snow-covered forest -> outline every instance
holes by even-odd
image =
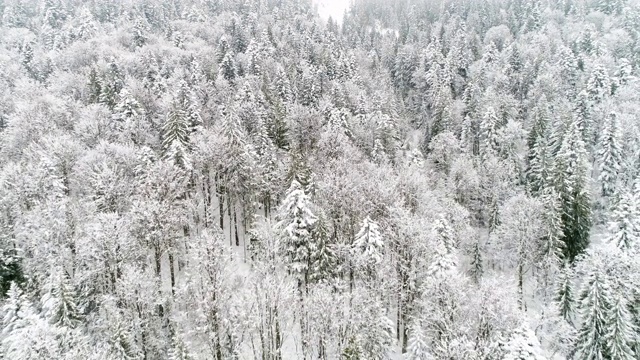
[[[437,360],[526,359],[630,360],[640,358],[640,6],[636,0],[355,0],[340,21],[321,18],[311,0],[0,0],[0,358],[11,360],[67,360],[378,359]]]

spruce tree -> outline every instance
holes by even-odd
[[[471,267],[469,271],[472,279],[475,284],[479,284],[480,280],[482,277],[484,272],[483,267],[482,254],[479,240],[473,244],[471,256]]]
[[[639,211],[632,195],[628,192],[623,192],[618,196],[619,198],[614,210],[613,210],[609,224],[609,242],[621,249],[628,251],[637,247],[640,242],[640,218],[638,215]]]
[[[430,360],[435,359],[429,351],[428,341],[422,328],[419,321],[415,321],[411,326],[407,349],[404,359],[409,360]]]
[[[318,219],[311,210],[311,204],[308,196],[299,182],[294,179],[291,184],[282,203],[279,208],[278,213],[279,221],[277,225],[282,237],[282,245],[287,262],[289,271],[295,275],[299,280],[308,283],[310,252],[309,246],[312,240],[312,233]]]
[[[433,228],[434,240],[433,246],[434,252],[434,256],[432,261],[427,270],[427,274],[437,279],[446,279],[450,274],[456,270],[457,264],[454,245],[453,232],[448,222],[443,218],[439,218],[436,222]]]
[[[67,275],[60,268],[50,276],[47,286],[49,288],[42,298],[43,308],[46,317],[50,323],[62,327],[74,328],[81,322],[81,315],[77,301],[77,294]]]
[[[194,104],[191,93],[186,82],[182,82],[179,86],[175,96],[163,127],[163,135],[162,144],[164,157],[170,159],[183,168],[190,168],[190,155],[191,145],[190,140],[192,133],[198,129],[201,123],[200,115]]]
[[[591,224],[591,209],[589,189],[589,166],[586,149],[576,122],[574,121],[565,134],[559,151],[555,159],[554,174],[554,181],[556,190],[559,194],[562,208],[562,240],[564,244],[564,252],[563,257],[571,262],[584,251],[589,243],[589,236]]]
[[[525,324],[523,324],[511,334],[509,341],[505,345],[505,353],[504,360],[545,360],[545,358],[542,354],[542,349],[538,340],[534,332]]]
[[[609,358],[608,353],[607,333],[609,320],[612,306],[612,300],[611,291],[606,274],[604,273],[600,264],[588,264],[588,268],[580,294],[578,310],[582,319],[581,325],[578,330],[576,345],[576,354],[577,358],[585,360],[601,360]]]
[[[232,83],[235,81],[237,74],[237,70],[235,62],[234,57],[231,52],[227,52],[224,56],[220,65],[220,74],[223,78]]]
[[[606,320],[607,324],[605,335],[605,339],[607,346],[607,353],[610,359],[628,360],[637,359],[633,349],[634,344],[636,343],[639,329],[636,328],[625,297],[622,289],[618,289],[614,297],[612,305],[607,314]]]
[[[100,101],[102,89],[101,80],[95,68],[96,67],[92,67],[89,74],[89,79],[87,84],[89,89],[89,95],[88,99],[89,103],[96,103]]]
[[[115,107],[118,95],[124,86],[124,76],[116,63],[115,59],[113,59],[109,62],[107,70],[103,77],[100,92],[100,102],[112,109]]]
[[[366,267],[378,264],[383,260],[383,248],[384,244],[380,232],[378,224],[367,216],[364,220],[359,231],[356,235],[353,245],[353,250],[358,260]]]
[[[602,65],[598,64],[594,68],[587,82],[586,87],[589,98],[593,105],[598,104],[603,101],[605,97],[609,95],[611,91],[611,82],[606,70]]]
[[[601,185],[602,196],[610,196],[616,191],[616,183],[621,168],[622,160],[622,156],[620,142],[620,135],[617,124],[617,115],[611,112],[605,119],[602,130],[598,152],[599,169],[600,173],[598,179]]]
[[[483,116],[480,124],[481,138],[481,154],[485,159],[487,155],[495,153],[498,147],[497,138],[497,131],[499,119],[497,113],[493,107],[489,107],[485,112]]]
[[[573,271],[569,264],[565,264],[558,274],[555,287],[554,303],[561,317],[565,319],[568,323],[572,324],[575,310],[574,305],[573,275]]]
[[[533,146],[530,150],[529,165],[527,176],[530,192],[534,195],[538,195],[547,187],[552,170],[552,163],[551,148],[549,145],[549,140],[545,133],[542,135],[537,137],[533,144]]]
[[[321,214],[318,218],[316,225],[312,231],[311,236],[312,240],[309,244],[309,255],[310,259],[309,272],[310,273],[309,278],[310,281],[318,282],[330,278],[334,271],[335,261],[336,260],[334,251],[329,243],[329,230],[327,226],[327,218]]]
[[[13,330],[21,325],[21,320],[25,315],[25,313],[31,305],[28,301],[22,289],[14,282],[12,282],[7,293],[7,297],[4,301],[1,312],[0,312],[3,316],[0,329],[0,334],[6,335],[10,334]]]
[[[146,27],[144,21],[141,17],[138,17],[135,21],[132,33],[133,35],[133,42],[135,47],[140,47],[144,45],[147,41],[147,38],[145,34],[146,30]]]

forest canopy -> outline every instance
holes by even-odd
[[[631,360],[640,357],[640,6],[634,0],[355,0],[340,20],[321,18],[311,0],[2,0],[0,8],[0,358],[16,360],[381,359],[530,359]]]

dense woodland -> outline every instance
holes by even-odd
[[[527,359],[631,360],[640,358],[640,6],[632,0],[356,0],[340,22],[319,18],[310,0],[0,0],[0,358],[13,360],[362,359]]]

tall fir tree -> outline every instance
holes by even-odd
[[[599,175],[598,179],[600,183],[602,196],[609,197],[616,191],[617,182],[622,163],[622,154],[620,142],[621,135],[620,135],[617,123],[617,115],[611,112],[605,119],[603,126],[597,153],[599,165]]]
[[[42,301],[44,313],[50,323],[62,327],[74,328],[81,322],[81,315],[78,303],[78,295],[75,290],[68,277],[63,270],[59,269],[50,276],[48,285],[48,289],[43,296]]]
[[[282,245],[289,270],[297,277],[300,285],[308,283],[310,255],[310,244],[312,240],[312,233],[318,219],[312,212],[310,199],[299,182],[294,179],[291,184],[282,203],[279,208],[278,213],[279,221],[277,225],[282,237]]]
[[[586,249],[589,243],[589,237],[591,225],[591,207],[589,189],[589,166],[586,149],[579,129],[575,120],[569,127],[564,137],[558,153],[555,158],[553,173],[555,187],[560,196],[562,209],[562,240],[564,244],[564,252],[563,257],[571,262]]]
[[[199,112],[192,98],[191,92],[186,82],[182,81],[178,87],[165,122],[163,126],[163,134],[162,145],[164,157],[173,161],[184,169],[189,169],[191,165],[190,155],[191,145],[190,139],[193,132],[197,130],[201,124]]]
[[[575,315],[573,279],[573,270],[569,264],[565,264],[558,274],[556,281],[555,288],[554,303],[561,317],[571,324],[573,324],[573,320]]]
[[[603,270],[601,264],[596,260],[596,264],[588,264],[582,288],[580,294],[578,310],[582,319],[578,332],[576,342],[576,355],[579,359],[590,360],[600,360],[609,359],[609,350],[606,338],[607,334],[608,323],[612,305],[611,289],[608,282],[607,276]]]
[[[615,246],[623,250],[628,251],[635,249],[640,245],[640,212],[632,194],[628,192],[623,192],[618,195],[618,200],[612,213],[609,225],[609,242]]]
[[[637,340],[639,329],[636,328],[631,314],[629,310],[628,302],[623,292],[619,290],[614,294],[614,298],[606,317],[607,327],[605,334],[605,339],[607,346],[607,352],[610,359],[628,360],[637,359],[633,347]]]

